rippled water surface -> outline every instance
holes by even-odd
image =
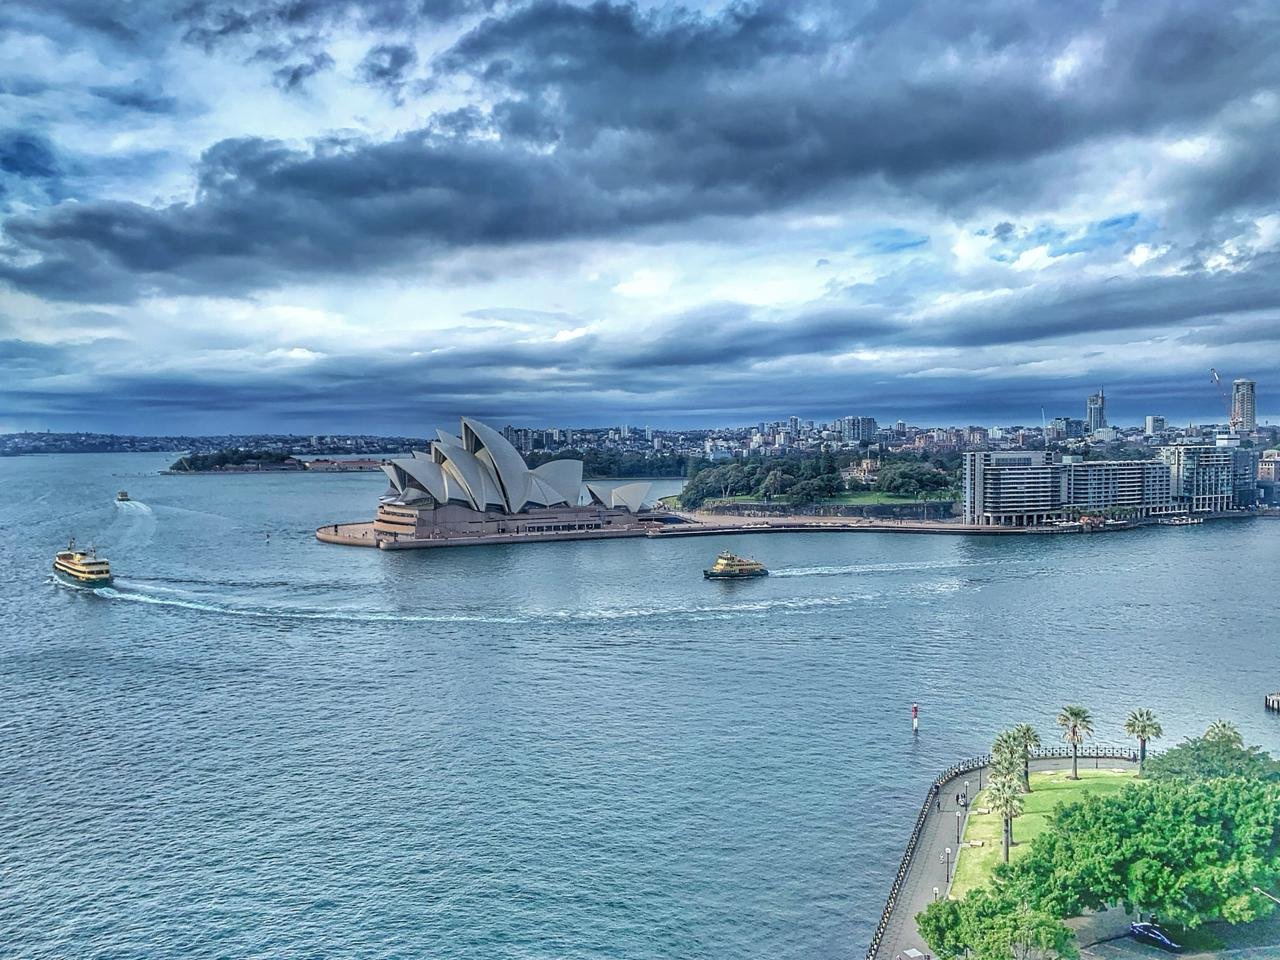
[[[377,476],[161,477],[167,456],[89,455],[0,460],[0,955],[20,957],[130,957],[805,958],[861,956],[928,780],[957,757],[978,752],[1001,725],[1030,718],[1050,737],[1056,705],[1077,699],[1093,708],[1101,741],[1119,743],[1122,714],[1137,704],[1154,706],[1173,740],[1222,715],[1237,721],[1251,741],[1280,748],[1280,721],[1261,712],[1262,693],[1280,688],[1276,648],[1280,521],[1260,520],[1055,539],[823,534],[557,544],[390,553],[317,544],[315,526],[369,515],[383,484]],[[116,587],[87,592],[53,583],[50,556],[70,532],[100,545],[118,574]],[[765,560],[776,575],[747,583],[705,583],[699,571],[725,545]],[[911,738],[908,706],[921,702],[922,734]],[[114,504],[120,486],[137,500]]]

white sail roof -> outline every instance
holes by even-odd
[[[479,511],[494,510],[515,514],[528,507],[577,506],[581,501],[583,463],[578,460],[553,460],[530,471],[523,457],[501,433],[474,419],[462,417],[460,437],[441,430],[428,452],[414,451],[411,458],[398,458],[383,467],[400,502],[420,501],[428,495],[439,503],[459,502]],[[626,484],[598,495],[594,485],[589,485],[594,502],[639,511],[650,484]]]

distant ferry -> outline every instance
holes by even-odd
[[[767,576],[768,572],[764,565],[757,561],[740,557],[727,550],[719,555],[711,568],[704,570],[704,579],[741,579]]]
[[[97,558],[95,549],[91,546],[87,551],[76,549],[74,537],[72,538],[66,549],[57,553],[54,558],[53,567],[55,574],[64,580],[77,585],[100,586],[110,586],[113,580],[108,560]]]
[[[116,496],[116,500],[119,502],[126,502],[130,500],[128,493],[124,490],[119,490]]]
[[[1203,518],[1187,516],[1183,515],[1159,520],[1159,525],[1181,526],[1202,524],[1204,522]]]

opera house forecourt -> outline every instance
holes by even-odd
[[[327,542],[400,549],[530,540],[581,539],[642,535],[659,518],[644,507],[652,484],[643,481],[619,485],[582,482],[583,464],[578,460],[554,460],[531,470],[507,438],[481,422],[463,417],[459,437],[440,431],[429,452],[414,451],[410,457],[394,459],[382,466],[391,484],[381,498],[373,522],[327,525],[316,530],[317,538]]]

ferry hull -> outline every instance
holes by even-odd
[[[54,565],[53,570],[56,577],[69,585],[90,587],[111,586],[113,582],[113,576],[89,576],[79,575],[62,569]]]

